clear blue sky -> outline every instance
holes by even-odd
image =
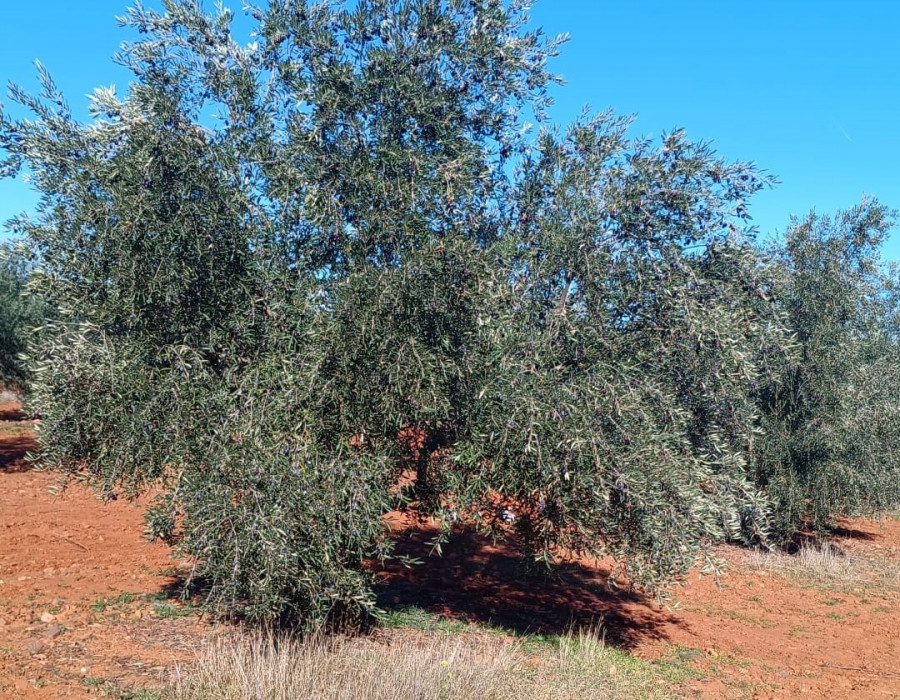
[[[675,127],[685,127],[691,138],[709,140],[728,159],[751,160],[782,180],[777,189],[760,194],[751,204],[754,220],[763,235],[785,229],[791,214],[801,215],[813,208],[824,214],[856,204],[864,193],[900,209],[900,4],[894,0],[756,0],[750,3],[721,0],[541,0],[532,11],[533,22],[551,34],[569,32],[572,38],[552,67],[568,81],[555,91],[554,120],[567,123],[585,106],[638,114],[633,135],[658,135]],[[0,13],[0,78],[34,87],[33,60],[40,59],[52,73],[77,114],[85,115],[86,95],[99,85],[126,85],[129,77],[109,59],[126,36],[113,19],[129,5],[129,0],[34,0],[5,3]],[[0,222],[33,204],[35,198],[24,183],[0,181]],[[900,260],[900,231],[885,249],[885,259]],[[224,0],[239,13],[240,0]],[[146,0],[145,6],[159,6],[158,0]]]

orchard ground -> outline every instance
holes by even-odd
[[[694,575],[673,593],[679,605],[673,609],[605,585],[609,568],[602,562],[571,562],[561,565],[551,579],[522,574],[514,548],[486,543],[463,531],[445,550],[443,557],[411,570],[395,567],[381,573],[380,603],[390,611],[385,625],[370,636],[322,653],[391,655],[418,648],[476,648],[474,665],[500,659],[512,669],[505,683],[523,683],[519,697],[580,697],[577,683],[560,684],[558,675],[568,629],[591,625],[606,642],[594,652],[597,663],[580,670],[594,697],[638,697],[765,698],[770,697],[887,698],[900,696],[900,518],[847,520],[825,551],[802,547],[797,555],[759,555],[728,546],[719,550],[729,569],[720,579]],[[69,697],[169,698],[177,669],[188,678],[199,658],[235,638],[235,630],[213,623],[176,598],[177,567],[167,547],[143,540],[142,503],[103,499],[77,484],[54,497],[55,475],[31,470],[23,454],[34,447],[32,427],[13,402],[0,406],[0,695],[22,699]],[[400,550],[421,555],[428,531],[412,529],[400,533]]]

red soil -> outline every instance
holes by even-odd
[[[667,608],[638,595],[609,589],[605,584],[610,567],[603,562],[585,562],[560,565],[549,579],[522,571],[517,552],[512,546],[487,544],[471,533],[461,532],[445,545],[442,558],[429,558],[427,565],[410,570],[395,564],[382,575],[387,585],[380,596],[383,607],[417,605],[448,617],[498,625],[520,632],[561,633],[574,626],[602,623],[608,641],[646,659],[686,660],[708,677],[682,688],[687,697],[722,698],[877,698],[900,697],[900,593],[896,587],[863,586],[854,593],[818,588],[750,567],[748,551],[735,547],[721,547],[718,553],[727,563],[727,572],[718,579],[693,575],[685,585],[672,591],[676,609]],[[900,572],[900,519],[878,521],[855,519],[847,522],[835,542],[839,550],[864,562],[893,564]],[[427,543],[436,531],[412,530],[400,539],[400,552],[427,557]]]
[[[486,543],[470,532],[459,532],[444,549],[444,556],[410,571],[396,565],[384,571],[380,600],[386,606],[416,605],[451,617],[498,624],[517,631],[561,632],[571,624],[602,623],[608,640],[646,658],[680,658],[709,677],[682,688],[686,697],[722,698],[737,697],[879,698],[900,697],[900,598],[896,589],[843,593],[808,587],[749,569],[742,549],[722,548],[730,570],[718,582],[694,577],[674,594],[682,606],[673,612],[639,596],[607,590],[604,565],[586,562],[560,566],[551,580],[521,571],[514,548]],[[101,690],[154,684],[178,662],[189,662],[213,629],[195,615],[169,619],[178,604],[167,598],[175,581],[164,572],[172,565],[168,548],[142,539],[142,504],[120,500],[105,502],[78,485],[55,497],[49,494],[56,477],[31,470],[21,456],[35,444],[15,406],[0,406],[0,419],[20,423],[0,423],[0,698],[96,697]],[[837,543],[848,553],[872,560],[900,560],[900,520],[848,522]],[[428,529],[408,531],[399,541],[400,551],[423,555]]]
[[[164,620],[159,616],[177,614],[177,602],[166,599],[174,579],[164,573],[173,565],[168,548],[160,544],[152,545],[142,538],[142,506],[121,500],[105,503],[79,484],[70,487],[58,497],[49,492],[58,479],[52,474],[32,471],[23,456],[35,444],[26,423],[0,423],[0,698],[97,697],[99,692],[118,686],[151,685],[175,663],[194,660],[192,648],[208,629],[195,616]],[[0,406],[0,415],[14,416],[15,406]]]

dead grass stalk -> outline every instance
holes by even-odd
[[[639,697],[672,697],[667,689],[672,680],[650,664],[606,646],[601,635],[594,631],[567,634],[542,650],[525,652],[520,643],[494,635],[406,632],[388,640],[316,638],[304,642],[270,635],[235,636],[215,643],[194,666],[180,670],[171,694],[172,700],[292,700],[299,698],[322,700],[518,700],[524,698],[550,700],[614,700]]]
[[[889,558],[876,556],[866,557],[844,553],[829,542],[819,545],[804,543],[796,553],[752,551],[747,558],[750,568],[784,576],[803,584],[825,589],[851,593],[864,593],[869,594],[881,592],[889,594],[900,590],[900,563]]]

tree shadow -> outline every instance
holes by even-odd
[[[412,528],[397,536],[395,554],[421,558],[423,565],[407,568],[401,562],[390,561],[379,571],[378,606],[388,611],[416,607],[449,618],[499,626],[518,634],[563,634],[570,630],[602,624],[606,640],[628,650],[643,642],[669,639],[664,627],[681,622],[646,597],[629,591],[611,589],[607,584],[609,570],[580,563],[557,564],[548,572],[534,571],[524,566],[518,546],[511,543],[493,543],[470,529],[456,530],[440,556],[431,554],[428,542],[437,533],[432,528]]]
[[[0,436],[0,472],[11,473],[17,473],[32,470],[32,464],[25,459],[26,453],[37,450],[38,446],[32,434],[17,434],[9,436]]]
[[[24,413],[19,404],[0,404],[0,422],[15,422],[28,420],[29,417]]]
[[[845,539],[868,541],[878,540],[878,536],[872,533],[850,527],[838,526],[830,528],[828,532],[830,536]]]
[[[872,541],[879,538],[872,533],[850,527],[846,527],[842,525],[833,525],[820,531],[804,530],[794,533],[789,540],[781,545],[778,549],[790,555],[796,555],[807,547],[818,549],[826,545],[830,546],[837,551],[842,554],[840,543],[841,539],[864,541]]]

